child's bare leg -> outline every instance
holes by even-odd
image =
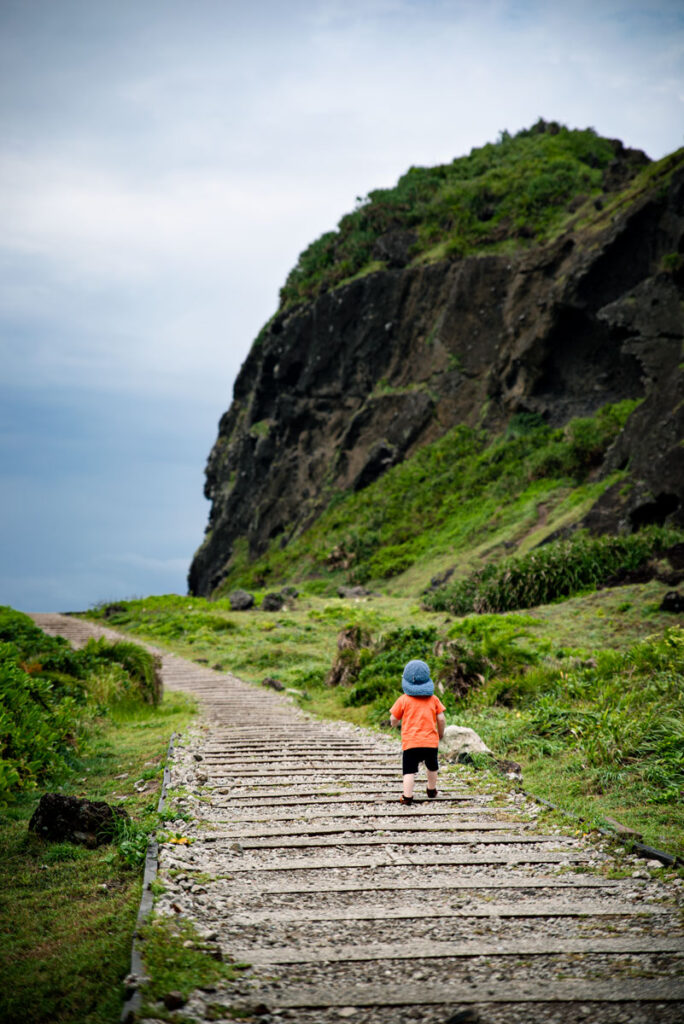
[[[409,798],[413,796],[415,781],[415,774],[403,774],[403,795]]]
[[[433,771],[427,770],[427,787],[431,790],[437,789],[438,777],[438,771]]]

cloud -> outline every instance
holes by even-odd
[[[201,495],[202,467],[251,341],[277,306],[279,288],[302,250],[373,188],[391,186],[410,165],[442,163],[543,116],[617,137],[658,157],[682,143],[684,12],[678,0],[545,3],[533,0],[277,0],[245,4],[230,0],[143,0],[139,3],[96,3],[86,0],[5,0],[0,7],[0,122],[0,347],[6,415],[0,436],[4,490],[3,596],[40,607],[40,579],[53,607],[79,606],[104,597],[185,586],[179,567],[201,540],[206,508]]]

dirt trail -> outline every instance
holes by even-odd
[[[264,1024],[288,1021],[316,1024],[345,1020],[375,1024],[474,1022],[488,1024],[585,1021],[594,1024],[674,1024],[684,1019],[684,936],[677,904],[682,884],[657,882],[642,861],[627,861],[631,876],[611,881],[601,871],[612,858],[585,838],[541,833],[535,824],[536,806],[515,795],[504,808],[457,770],[442,773],[439,800],[421,799],[426,779],[417,784],[418,801],[411,809],[399,806],[400,765],[398,741],[345,724],[315,721],[294,707],[288,698],[163,653],[164,686],[197,695],[203,709],[200,724],[179,740],[172,765],[172,806],[193,819],[170,825],[194,840],[191,846],[161,846],[159,879],[167,889],[157,900],[155,913],[187,916],[232,959],[252,965],[235,985],[195,993],[181,1011],[187,1021],[216,1021],[238,1008]],[[64,616],[35,616],[36,623],[79,644],[91,636],[117,634]]]

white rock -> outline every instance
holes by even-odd
[[[440,744],[440,752],[446,755],[451,755],[455,757],[461,754],[484,753],[492,753],[477,733],[470,728],[451,725],[446,728]]]

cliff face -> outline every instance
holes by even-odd
[[[553,243],[514,255],[491,255],[376,272],[276,316],[256,341],[236,381],[233,403],[220,422],[219,434],[207,464],[205,493],[212,503],[208,532],[192,563],[188,582],[192,593],[208,595],[221,582],[237,541],[244,538],[254,556],[278,536],[282,544],[314,518],[336,490],[365,487],[388,468],[457,423],[499,428],[516,411],[536,412],[555,425],[621,398],[645,398],[609,453],[604,472],[628,465],[634,487],[609,490],[587,519],[594,529],[610,529],[666,519],[684,524],[684,383],[681,367],[684,336],[684,170],[681,153],[672,157],[673,172],[564,234]]]

